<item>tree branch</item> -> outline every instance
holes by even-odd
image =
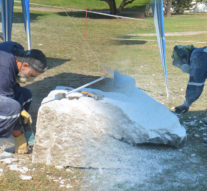
[[[122,1],[119,7],[119,12],[121,12],[125,6],[135,1],[133,0],[122,0]]]

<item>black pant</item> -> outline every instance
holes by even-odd
[[[5,96],[1,96],[0,94],[0,138],[7,137],[9,137],[11,134],[13,130],[21,130],[22,128],[19,122],[19,117],[22,110],[24,109],[28,111],[32,100],[32,95],[30,91],[26,88],[18,86],[16,87],[15,88],[15,98],[13,99]]]

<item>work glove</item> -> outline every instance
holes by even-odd
[[[185,113],[188,112],[189,108],[190,107],[184,104],[182,105],[181,105],[177,107],[175,107],[175,112],[179,114],[181,113]]]
[[[24,136],[24,134],[19,135],[21,136],[15,137],[15,153],[20,154],[26,154],[28,153],[27,142]]]
[[[24,124],[28,124],[31,125],[32,124],[32,120],[31,116],[26,110],[22,110],[21,115],[22,119],[23,117],[23,122]]]

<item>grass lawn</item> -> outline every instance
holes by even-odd
[[[43,0],[45,1],[37,0],[30,0],[30,3],[35,3],[47,5],[56,6],[61,6],[69,8],[86,9],[108,9],[108,5],[106,2],[99,0],[63,0],[57,0],[59,1],[53,0]],[[148,0],[135,0],[134,2],[126,6],[126,8],[138,7],[144,5],[150,1]],[[123,1],[119,0],[116,0],[116,2],[117,8],[121,3]]]
[[[90,14],[87,23],[86,39],[84,38],[85,26],[85,18],[84,14],[80,14],[68,13],[69,17],[63,12],[59,12],[53,13],[49,12],[31,11],[31,30],[32,48],[37,48],[43,50],[48,58],[48,70],[42,75],[36,78],[34,82],[22,84],[32,90],[34,96],[31,111],[34,121],[36,120],[37,111],[41,101],[48,93],[58,85],[77,87],[86,83],[94,79],[103,74],[103,66],[109,66],[120,72],[134,77],[138,86],[155,99],[170,108],[183,103],[188,76],[171,65],[171,55],[173,47],[178,44],[190,44],[188,43],[166,42],[169,87],[170,97],[166,99],[164,79],[158,50],[157,41],[145,41],[116,40],[130,34],[151,33],[155,32],[152,18],[148,18],[139,21],[120,19],[110,19],[103,17],[95,17]],[[8,170],[3,176],[0,176],[0,190],[25,190],[29,191],[36,190],[65,190],[65,188],[61,188],[57,182],[53,181],[52,176],[56,178],[61,177],[66,179],[71,178],[70,184],[78,190],[78,183],[72,178],[75,173],[78,177],[78,172],[71,170],[73,174],[63,171],[41,165],[36,165],[25,162],[30,169],[36,169],[29,172],[33,177],[33,181],[27,182],[23,181],[18,178],[18,173],[14,173]],[[207,14],[197,14],[193,15],[187,15],[175,16],[165,19],[165,32],[202,31],[207,31]],[[22,16],[19,10],[15,10],[15,16],[13,28],[13,40],[22,43],[26,48],[26,39],[22,20]],[[191,108],[191,112],[183,116],[184,119],[192,115],[202,116],[206,114],[206,89],[200,98]],[[207,34],[200,35],[166,37],[166,40],[207,41]],[[61,1],[66,6],[75,5],[76,1]],[[44,0],[44,5],[49,2],[54,5],[59,5],[54,1]],[[101,2],[97,4],[102,10],[105,4]],[[196,48],[207,44],[195,43]],[[42,3],[43,1],[31,0],[31,2]],[[82,8],[86,7],[86,1],[82,1],[83,3]],[[7,168],[4,166],[0,163],[0,168]],[[155,39],[153,36],[149,38]]]

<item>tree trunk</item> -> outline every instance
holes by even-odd
[[[102,0],[100,1],[104,1],[108,3],[110,10],[110,14],[114,14],[115,15],[117,13],[116,4],[115,0]]]
[[[148,17],[150,16],[150,8],[151,8],[150,4],[147,4],[145,8],[145,16]]]
[[[166,16],[169,17],[171,16],[171,10],[170,10],[172,6],[172,0],[167,0],[166,7]]]
[[[109,0],[110,12],[112,14],[117,14],[116,5],[116,4],[115,0],[111,0],[110,2]]]

